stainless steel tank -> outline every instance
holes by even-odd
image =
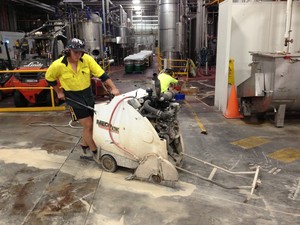
[[[300,68],[300,53],[283,54],[256,52],[251,52],[252,56],[251,71],[251,76],[246,80],[237,86],[237,94],[240,99],[241,97],[241,111],[245,116],[249,116],[253,113],[264,113],[271,110],[277,113],[281,111],[284,118],[285,110],[294,111],[300,111],[300,78],[299,74]]]
[[[128,27],[124,26],[121,26],[119,27],[118,28],[119,35],[116,38],[116,40],[117,44],[121,44],[124,45],[128,44],[128,40],[129,32]]]
[[[79,38],[84,40],[86,44],[86,50],[93,56],[97,58],[103,58],[103,41],[102,26],[102,22],[101,17],[96,14],[91,14],[90,19],[81,21],[78,24]]]
[[[133,30],[132,25],[129,19],[128,20],[127,14],[121,5],[120,4],[118,8],[119,9],[115,10],[119,12],[119,26],[117,27],[116,34],[116,43],[122,48],[129,48],[133,47],[134,42],[133,35]]]
[[[179,0],[159,0],[159,12],[158,16],[159,28],[159,46],[162,56],[164,56],[169,52],[177,52],[179,51],[176,38],[176,25],[180,18],[179,11]]]

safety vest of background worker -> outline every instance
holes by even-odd
[[[178,82],[179,81],[171,76],[174,74],[174,71],[171,69],[168,68],[163,72],[158,75],[158,79],[160,80],[161,88],[161,93],[164,93],[168,91],[169,89],[170,84],[177,84]]]

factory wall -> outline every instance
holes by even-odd
[[[248,66],[252,61],[249,51],[283,52],[284,48],[284,37],[286,18],[286,2],[260,2],[238,3],[233,3],[230,1],[225,1],[220,4],[219,11],[219,21],[217,58],[216,79],[215,105],[220,111],[225,112],[227,107],[228,85],[228,62],[230,58],[234,59],[235,85],[236,86],[245,80],[250,76],[250,67]],[[300,2],[294,2],[292,7],[291,34],[293,41],[290,45],[290,52],[295,52],[300,50],[300,42],[297,38],[300,34]],[[224,38],[230,38],[229,44],[224,44]],[[225,25],[224,21],[228,21]]]

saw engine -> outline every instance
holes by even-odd
[[[139,109],[140,114],[147,118],[151,123],[155,129],[159,137],[167,141],[167,148],[169,157],[171,157],[170,161],[174,161],[177,166],[180,166],[182,161],[182,152],[183,152],[180,133],[179,130],[179,125],[177,117],[177,114],[180,107],[179,103],[173,101],[171,94],[158,97],[157,95],[155,96],[152,95],[152,89],[147,89],[148,97],[144,99],[144,101]]]
[[[134,169],[133,178],[144,180],[148,180],[157,183],[164,181],[178,181],[178,174],[176,167],[181,165],[184,151],[182,137],[179,130],[179,125],[177,115],[180,105],[174,101],[170,92],[162,96],[158,91],[148,88],[147,90],[139,89],[115,97],[109,102],[96,104],[94,108],[96,112],[94,118],[93,137],[98,148],[99,158],[103,169],[110,172],[116,171],[119,166]]]

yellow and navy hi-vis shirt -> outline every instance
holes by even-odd
[[[178,82],[178,80],[177,80],[168,74],[164,73],[162,73],[158,75],[158,79],[160,80],[161,88],[161,93],[163,93],[167,91],[168,91],[168,89],[171,83],[177,84]]]
[[[77,67],[77,71],[75,72],[70,65],[67,60],[66,56],[61,57],[53,62],[47,70],[45,77],[48,82],[54,82],[59,80],[62,88],[66,91],[80,91],[90,87],[91,83],[91,74],[96,77],[101,77],[105,72],[90,55],[84,54],[78,62]]]

